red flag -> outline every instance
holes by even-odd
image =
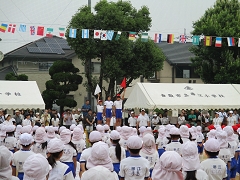
[[[17,24],[9,24],[8,28],[8,32],[15,33],[16,25]]]
[[[42,26],[38,26],[37,29],[37,35],[43,36],[44,32],[44,27]]]
[[[126,78],[124,76],[124,79],[122,81],[120,86],[124,88],[126,88]]]

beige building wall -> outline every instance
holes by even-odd
[[[157,73],[159,74],[157,75],[160,80],[160,83],[172,83],[172,65],[171,67],[167,61],[164,61],[163,65],[163,69]]]

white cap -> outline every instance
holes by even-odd
[[[142,107],[141,111],[145,111],[144,107],[143,109]]]
[[[132,136],[128,138],[127,143],[127,147],[130,149],[141,149],[143,144],[143,142],[141,138],[137,136]]]
[[[11,132],[15,131],[16,126],[12,125],[7,125],[6,128],[6,132]]]
[[[9,118],[7,117],[11,115],[7,114],[5,115],[5,119]]]
[[[205,146],[204,147],[206,151],[211,152],[216,152],[220,151],[220,144],[217,140],[217,139],[210,138],[212,139],[208,139],[205,143]]]
[[[96,166],[94,167],[90,169],[89,169],[82,174],[81,180],[113,180],[118,179],[118,177],[116,173],[114,172],[112,172],[106,168],[102,166]]]
[[[114,130],[112,132],[111,130],[110,137],[112,140],[119,140],[120,138],[120,133],[118,131]]]
[[[157,114],[154,114],[153,117],[157,117]]]
[[[20,144],[25,146],[29,145],[33,142],[33,138],[31,134],[26,133],[22,133],[24,134],[21,134],[19,138],[20,142]]]
[[[10,165],[11,159],[12,161],[12,156],[10,151],[6,147],[2,145],[1,147],[0,145],[0,175],[1,179],[12,179],[12,169]]]
[[[180,135],[180,132],[178,128],[175,127],[170,129],[170,133],[168,134],[173,135]]]
[[[102,136],[100,132],[96,131],[92,131],[89,136],[89,141],[93,143],[93,142],[97,142],[102,140]]]
[[[179,129],[181,137],[184,138],[189,138],[189,128],[185,125],[181,125]]]
[[[47,147],[47,151],[50,153],[54,153],[61,152],[64,148],[64,143],[59,139],[57,138],[53,138],[55,139],[51,139],[48,144]]]
[[[232,109],[231,111],[229,111],[230,114],[234,114],[233,113]]]
[[[131,114],[134,114],[136,112],[132,111],[131,110]]]

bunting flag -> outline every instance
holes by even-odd
[[[52,38],[53,36],[52,32],[53,34],[53,28],[47,28],[47,32],[46,37]]]
[[[30,26],[30,33],[31,35],[35,35],[35,26]]]
[[[130,40],[134,41],[136,38],[136,32],[129,32],[129,40]]]
[[[98,84],[97,84],[94,94],[95,95],[99,94],[101,91],[101,90]]]
[[[204,45],[207,46],[211,46],[212,44],[212,37],[210,36],[205,36],[204,39]]]
[[[167,43],[172,44],[174,43],[174,34],[168,34],[167,37]]]
[[[101,31],[101,40],[107,40],[107,31],[103,30],[105,31]]]
[[[65,28],[59,27],[59,35],[60,37],[64,37],[65,35]]]
[[[82,37],[83,39],[86,38],[84,39],[89,38],[89,29],[82,29]]]
[[[235,46],[235,39],[232,37],[227,37],[228,45],[229,46]]]
[[[72,38],[76,38],[77,30],[78,29],[74,29],[70,28],[69,31],[69,37]]]
[[[179,43],[186,43],[187,38],[186,37],[185,35],[180,35],[179,39]]]
[[[8,32],[15,33],[16,25],[17,24],[9,24],[8,27]]]
[[[5,32],[8,26],[8,24],[6,24],[2,23],[0,27],[0,32],[6,33]]]
[[[148,42],[148,33],[147,32],[143,32],[141,36],[141,41],[144,42]]]
[[[120,86],[123,88],[126,88],[126,78],[124,76],[124,79],[122,81]]]
[[[42,36],[44,35],[44,27],[42,26],[38,26],[37,29],[37,35]]]
[[[20,24],[19,31],[22,32],[26,32],[26,25],[24,24]]]
[[[100,39],[101,35],[101,30],[94,30],[94,39]]]
[[[107,33],[107,40],[112,40],[112,39],[114,35],[114,31],[112,30],[108,30]]]
[[[155,33],[154,40],[155,43],[161,43],[161,39],[162,35],[160,34]]]
[[[199,45],[200,43],[200,36],[193,36],[193,42],[192,40],[193,45]]]
[[[238,47],[240,47],[240,37],[238,40]]]
[[[222,47],[222,38],[220,37],[216,37],[215,46],[216,47]]]
[[[119,40],[121,35],[121,31],[118,31],[116,36],[115,40]]]

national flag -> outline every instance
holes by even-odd
[[[161,36],[163,35],[155,33],[154,40],[155,43],[160,43],[161,41]]]
[[[103,30],[105,31],[101,31],[101,40],[107,40],[107,31]]]
[[[200,36],[196,36],[198,35],[192,37],[193,41],[192,40],[193,45],[199,45],[200,43]]]
[[[53,34],[53,28],[47,28],[47,32],[46,37],[52,38],[53,36],[52,32]]]
[[[0,27],[0,32],[6,33],[5,32],[8,26],[8,24],[6,24],[2,23]]]
[[[143,32],[141,36],[141,41],[144,42],[148,42],[148,33],[147,32]]]
[[[216,47],[222,47],[222,37],[216,37],[215,46]]]
[[[89,29],[82,29],[82,38],[89,38]]]
[[[20,24],[19,31],[22,32],[26,32],[26,25],[24,24]]]
[[[42,36],[44,35],[44,27],[42,26],[38,26],[37,29],[37,35]]]
[[[121,31],[118,31],[116,36],[115,40],[119,40],[121,35]]]
[[[100,39],[101,35],[101,30],[94,30],[94,39]]]
[[[227,37],[228,45],[229,46],[235,46],[235,39],[232,37]]]
[[[204,45],[207,46],[211,46],[212,44],[212,37],[210,36],[205,36],[204,39]]]
[[[240,37],[238,40],[238,47],[240,47]]]
[[[107,33],[107,40],[112,40],[112,39],[114,35],[114,31],[112,30],[108,30]]]
[[[101,91],[101,90],[98,84],[97,84],[94,94],[95,95],[99,94]]]
[[[9,24],[8,27],[8,32],[14,33],[16,28],[16,24]]]
[[[126,79],[125,76],[120,85],[120,86],[124,88],[126,88]]]
[[[134,41],[136,38],[136,32],[129,32],[129,40],[130,40]]]
[[[35,35],[35,26],[30,26],[30,33],[31,35]]]
[[[59,35],[60,37],[64,37],[65,35],[65,28],[59,27]]]
[[[187,37],[186,39],[186,35],[180,35],[179,39],[179,43],[186,43]]]
[[[168,34],[167,37],[167,43],[172,44],[174,43],[174,34]]]
[[[76,38],[77,30],[78,29],[74,29],[70,28],[69,31],[69,37],[72,38]]]

